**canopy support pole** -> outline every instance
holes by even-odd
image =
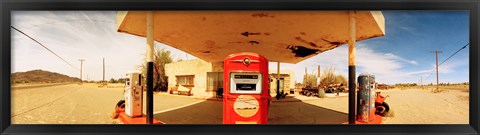
[[[153,54],[154,50],[154,42],[153,29],[154,31],[153,22],[153,13],[152,11],[148,11],[146,12],[147,20],[147,67],[147,83],[146,102],[147,106],[146,108],[147,120],[147,124],[153,124],[153,62],[154,58]]]
[[[349,29],[350,33],[348,43],[349,46],[348,51],[349,75],[348,79],[349,95],[349,102],[348,107],[349,105],[348,114],[349,124],[355,124],[356,108],[356,83],[355,79],[356,75],[355,58],[356,33],[355,12],[356,11],[350,11],[348,12],[349,16]]]
[[[277,100],[279,100],[281,96],[280,93],[280,83],[279,85],[280,81],[279,78],[280,80],[280,62],[277,62],[277,80],[276,78],[277,84],[276,82],[277,86],[276,84],[277,89],[277,93],[276,91],[277,95],[276,96]]]

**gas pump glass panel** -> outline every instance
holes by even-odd
[[[261,93],[262,81],[262,77],[261,73],[238,73],[232,72],[234,73],[230,73],[230,93],[241,94],[259,94]]]

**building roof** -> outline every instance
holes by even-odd
[[[218,62],[222,61],[230,54],[238,52],[252,52],[260,54],[264,56],[271,61],[294,64],[326,51],[340,46],[347,43],[349,36],[349,17],[347,11],[234,11],[154,11],[154,40],[186,52],[194,56],[209,62]],[[386,35],[385,34],[384,18],[381,12],[375,11],[357,11],[355,16],[356,20],[356,37],[357,41]],[[117,13],[117,31],[144,37],[146,36],[146,13],[141,11],[121,11]]]

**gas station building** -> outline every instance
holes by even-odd
[[[224,67],[223,62],[209,62],[199,59],[192,60],[188,60],[170,63],[165,65],[165,72],[168,79],[168,92],[172,89],[181,85],[190,89],[193,95],[193,96],[206,97],[212,97],[216,95],[217,88],[223,88],[223,75]],[[280,91],[284,90],[286,92],[294,88],[295,81],[294,78],[294,70],[280,70]],[[272,80],[270,83],[270,94],[276,94],[276,80],[277,70],[270,70],[269,75]]]

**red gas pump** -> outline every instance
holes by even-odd
[[[224,81],[223,116],[223,124],[267,124],[269,104],[271,97],[269,94],[268,64],[268,60],[264,57],[258,54],[252,53],[244,52],[229,55],[224,61]]]

